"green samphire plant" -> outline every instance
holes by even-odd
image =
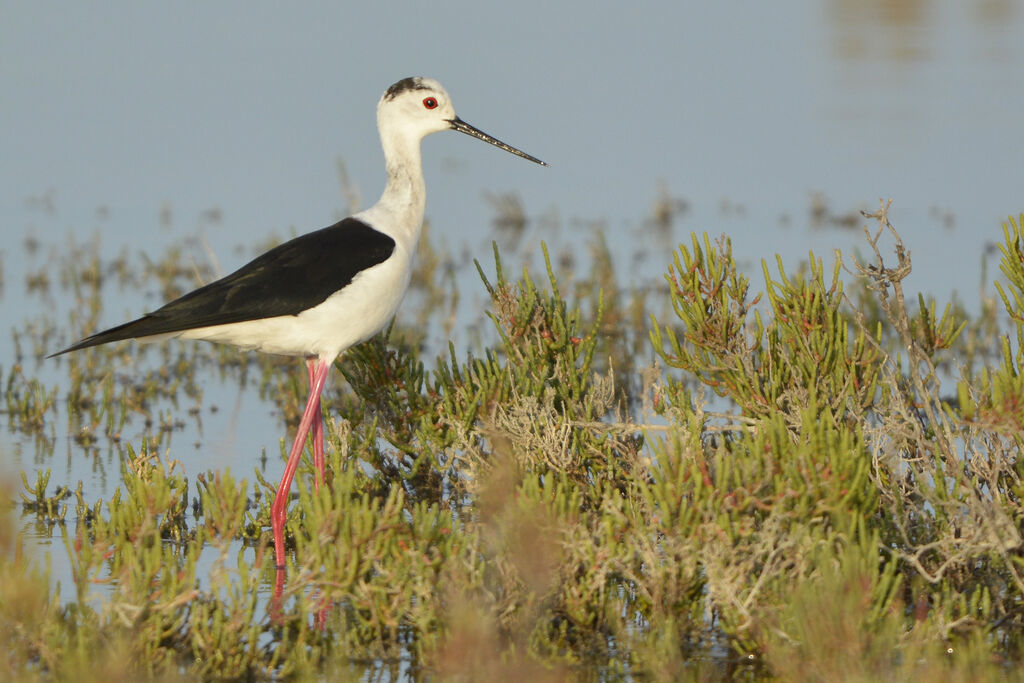
[[[577,271],[545,250],[542,274],[509,276],[508,255],[481,273],[490,326],[476,352],[458,352],[454,343],[433,359],[423,349],[425,311],[354,350],[336,368],[345,377],[326,394],[328,478],[315,490],[310,459],[303,460],[286,532],[297,567],[276,587],[267,529],[273,482],[224,470],[188,473],[162,452],[178,414],[201,402],[196,370],[255,383],[285,421],[297,420],[305,377],[290,364],[175,343],[146,348],[97,349],[67,363],[67,397],[26,375],[27,359],[5,376],[11,426],[39,437],[43,454],[60,405],[65,405],[74,449],[116,448],[123,466],[116,493],[95,501],[43,468],[25,477],[22,512],[64,542],[75,586],[52,592],[47,573],[28,559],[8,522],[0,533],[0,636],[13,678],[383,678],[482,679],[543,678],[688,680],[732,676],[786,680],[995,680],[1014,675],[1024,641],[1021,451],[1024,428],[1024,253],[1019,219],[1004,225],[1000,282],[974,315],[904,291],[911,258],[882,207],[871,217],[866,263],[837,256],[830,268],[812,254],[802,266],[763,263],[760,288],[738,269],[729,241],[695,234],[673,254],[662,288],[629,292],[617,282],[604,238],[594,240],[591,269]],[[122,261],[106,267],[95,257],[65,278],[92,317],[99,315],[99,272],[135,282]],[[430,241],[416,280],[431,311],[455,308]],[[105,371],[114,353],[162,367],[129,383]],[[169,263],[149,275],[175,289],[188,272]],[[134,444],[122,432],[144,416],[146,439]],[[22,329],[23,348],[48,347]]]

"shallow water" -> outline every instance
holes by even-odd
[[[551,11],[546,28],[563,43],[535,43],[547,77],[521,65],[519,82],[501,56],[480,50],[478,71],[469,72],[437,58],[432,65],[454,77],[465,119],[554,164],[551,169],[520,168],[464,141],[431,139],[425,146],[433,243],[450,258],[447,286],[461,293],[451,321],[433,321],[426,329],[428,354],[479,350],[489,337],[489,323],[480,319],[487,297],[471,262],[474,257],[492,274],[491,241],[537,266],[542,239],[583,271],[589,258],[578,246],[603,229],[624,285],[659,287],[671,250],[693,230],[730,235],[739,261],[757,288],[761,261],[779,253],[790,268],[812,251],[829,266],[834,249],[865,252],[857,209],[875,210],[879,196],[896,198],[890,217],[910,247],[916,268],[907,289],[934,293],[942,303],[956,290],[974,311],[988,245],[1001,237],[999,222],[1024,208],[1019,190],[1019,112],[1024,110],[1024,19],[1017,3],[992,0],[963,6],[954,2],[784,3],[765,10],[680,6],[651,27],[635,16]],[[63,138],[58,126],[35,125],[27,85],[7,114],[24,139],[0,171],[0,221],[4,226],[0,319],[19,331],[49,319],[61,343],[72,341],[68,314],[81,304],[60,281],[59,261],[72,249],[110,259],[124,252],[136,264],[162,257],[172,245],[183,245],[182,262],[209,265],[222,275],[255,255],[254,243],[328,225],[348,199],[335,193],[330,160],[343,155],[357,187],[375,188],[381,162],[372,131],[372,100],[391,76],[348,74],[356,93],[327,94],[314,105],[336,112],[360,112],[340,131],[336,120],[310,123],[309,140],[292,140],[296,106],[269,103],[265,113],[224,133],[225,149],[202,149],[222,133],[201,123],[237,117],[238,105],[216,107],[198,98],[192,134],[176,136],[155,161],[116,136],[126,119],[111,115],[90,122],[91,148],[77,120],[65,125],[75,138]],[[257,467],[272,481],[281,473],[278,452],[291,438],[274,400],[259,395],[258,379],[200,370],[201,399],[160,400],[149,407],[154,424],[169,423],[157,450],[166,461],[178,460],[190,476],[223,468],[251,480]],[[0,336],[2,381],[19,361],[25,375],[57,390],[58,405],[39,436],[11,430],[6,415],[0,433],[0,470],[20,488],[16,473],[51,469],[51,486],[82,483],[87,502],[108,497],[119,484],[123,448],[155,433],[139,415],[127,422],[119,444],[102,435],[87,448],[78,441],[61,400],[68,388],[67,362],[33,360],[25,339],[21,362],[10,334]],[[59,530],[26,515],[17,528],[29,551],[48,561],[68,600],[73,585]],[[105,290],[100,325],[117,324],[163,303],[159,288],[109,285]],[[493,205],[480,191],[485,187],[513,190],[522,197],[528,222],[519,236],[493,228]],[[121,113],[154,127],[142,143],[153,143],[170,124],[160,117],[160,97],[142,94]],[[221,65],[217,44],[200,25],[182,39],[198,46],[184,70]],[[152,74],[152,55],[110,77],[118,90],[131,91]],[[668,202],[686,201],[663,233],[651,225],[662,182]],[[159,354],[149,352],[140,366],[125,357],[110,368],[125,382],[158,364]],[[485,74],[504,74],[509,90],[533,93],[523,107],[511,107]],[[255,139],[278,169],[231,156]],[[152,19],[140,13],[116,30],[144,35]],[[55,88],[45,99],[47,111],[73,110]],[[67,49],[42,68],[67,69],[74,39]],[[319,66],[297,87],[321,93]],[[102,71],[88,50],[79,65],[87,75]],[[102,109],[119,100],[98,93],[88,107]],[[74,160],[69,169],[46,159],[57,153]],[[29,287],[43,274],[51,279],[48,292]],[[416,293],[400,315],[415,321]],[[315,165],[323,183],[307,183],[308,165]],[[287,48],[294,36],[284,31],[273,39]],[[116,177],[120,186],[95,180]],[[440,27],[433,16],[423,26]]]

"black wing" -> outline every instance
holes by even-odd
[[[384,261],[393,253],[395,242],[391,237],[354,218],[346,218],[335,225],[297,237],[268,251],[229,275],[195,290],[138,319],[92,335],[52,356],[118,340],[184,331],[190,329],[288,315],[296,315],[320,303],[349,284],[358,273]]]

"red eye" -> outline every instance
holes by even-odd
[[[423,104],[426,109],[435,109],[438,105],[437,100],[433,97],[428,97],[423,100]]]

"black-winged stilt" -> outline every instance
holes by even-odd
[[[323,428],[320,399],[330,366],[346,349],[375,335],[393,318],[410,281],[413,260],[424,219],[425,186],[421,165],[420,141],[428,134],[449,129],[465,133],[541,165],[548,164],[490,136],[458,118],[446,90],[434,79],[418,77],[400,80],[385,91],[377,106],[377,120],[388,173],[386,188],[377,204],[332,226],[293,239],[274,248],[225,277],[193,291],[140,318],[90,336],[54,355],[127,338],[154,340],[173,337],[228,343],[244,349],[306,358],[311,389],[271,511],[276,567],[285,567],[284,524],[290,487],[311,427],[317,488],[324,478]]]

